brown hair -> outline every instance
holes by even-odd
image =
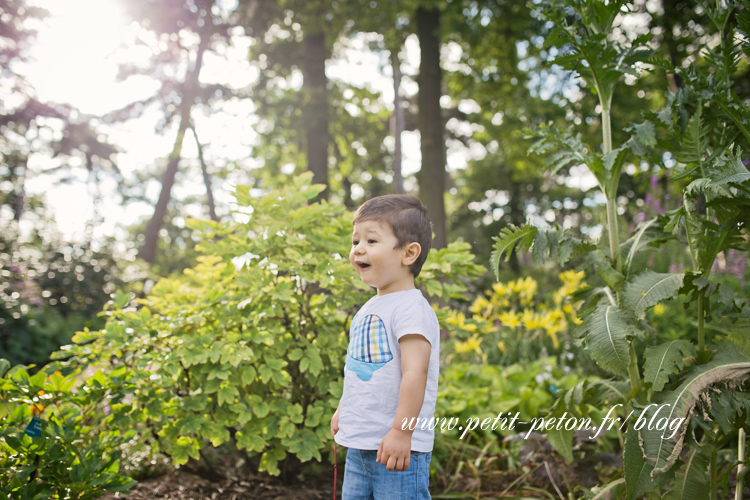
[[[403,248],[414,241],[421,245],[421,251],[415,262],[410,266],[410,270],[414,277],[418,276],[430,250],[432,237],[432,225],[426,209],[419,199],[410,195],[393,194],[372,198],[361,205],[354,215],[353,222],[355,224],[369,220],[381,221],[389,224],[398,242],[396,248]]]

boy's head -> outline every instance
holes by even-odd
[[[418,276],[430,250],[432,237],[432,226],[425,207],[415,196],[394,194],[373,198],[361,205],[354,215],[353,224],[357,224],[367,221],[375,221],[387,224],[393,233],[397,241],[396,248],[402,248],[414,242],[420,244],[421,250],[419,255],[409,268],[415,279]]]

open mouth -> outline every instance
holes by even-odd
[[[358,265],[358,267],[362,270],[364,270],[369,268],[372,266],[369,264],[360,262],[356,264]]]

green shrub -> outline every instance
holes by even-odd
[[[12,499],[73,498],[81,500],[100,497],[107,491],[126,491],[136,482],[119,473],[119,455],[116,448],[131,436],[114,429],[115,413],[105,416],[102,412],[105,404],[114,405],[121,401],[123,383],[116,372],[111,378],[99,372],[85,379],[78,373],[65,376],[58,372],[52,373],[42,370],[30,377],[27,367],[19,365],[9,370],[10,362],[0,358],[0,420],[2,427],[0,434],[0,493]]]
[[[190,222],[203,235],[198,266],[176,279],[165,279],[156,284],[148,297],[131,304],[122,293],[106,307],[107,325],[102,331],[77,333],[70,363],[92,364],[107,370],[126,369],[132,398],[126,408],[113,409],[128,415],[129,425],[151,440],[152,447],[171,456],[175,464],[184,464],[191,457],[198,460],[202,446],[230,444],[260,458],[259,469],[274,475],[280,473],[279,462],[293,455],[301,462],[322,458],[321,453],[330,448],[330,418],[341,394],[348,321],[373,292],[357,278],[347,258],[351,233],[351,216],[344,208],[324,202],[311,203],[323,186],[309,186],[310,174],[304,174],[285,187],[255,198],[250,187],[237,187],[236,197],[242,213],[250,214],[247,223]],[[466,246],[457,244],[430,255],[422,273],[426,292],[444,300],[465,290],[459,276],[474,276],[480,272]]]

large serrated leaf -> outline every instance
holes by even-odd
[[[637,319],[643,319],[647,310],[662,301],[668,299],[674,298],[682,287],[685,275],[684,273],[656,273],[652,271],[645,271],[634,278],[632,282],[626,284],[623,297],[624,307],[632,311]]]
[[[674,340],[654,347],[648,347],[645,352],[644,377],[644,381],[652,385],[652,392],[660,392],[668,380],[670,375],[677,373],[685,367],[684,357],[695,355],[695,349],[692,343],[686,340]]]
[[[708,363],[694,367],[686,376],[684,380],[676,390],[658,395],[653,406],[646,407],[641,416],[648,422],[658,422],[665,418],[668,425],[659,430],[657,425],[644,425],[639,431],[639,439],[650,470],[649,474],[653,478],[670,470],[680,454],[692,412],[702,396],[708,389],[717,384],[735,384],[746,381],[750,371],[750,342],[746,339],[725,340],[719,345],[713,359]]]
[[[599,305],[592,314],[586,317],[576,331],[579,336],[583,338],[587,350],[593,359],[604,369],[619,375],[627,375],[629,360],[629,337],[633,336],[635,329],[630,317],[614,305]]]
[[[625,444],[623,461],[626,484],[627,500],[634,500],[640,497],[646,493],[653,490],[658,486],[666,482],[668,475],[664,474],[655,478],[650,477],[651,466],[643,454],[640,446],[638,433],[631,424],[626,433]]]
[[[707,132],[704,130],[702,116],[702,107],[698,106],[695,114],[689,120],[685,135],[683,137],[680,144],[680,150],[676,154],[676,160],[682,163],[689,164],[696,164],[701,165],[708,146]]]
[[[500,235],[494,238],[493,251],[491,257],[491,267],[494,271],[497,279],[499,279],[499,272],[500,260],[504,254],[506,263],[517,244],[520,251],[526,252],[531,246],[537,231],[536,227],[530,225],[526,225],[519,227],[512,225],[502,229]]]
[[[708,465],[710,457],[709,446],[702,448],[695,446],[690,451],[687,456],[684,466],[677,472],[675,480],[675,487],[664,496],[664,500],[704,500],[710,497],[710,486],[708,474]]]

